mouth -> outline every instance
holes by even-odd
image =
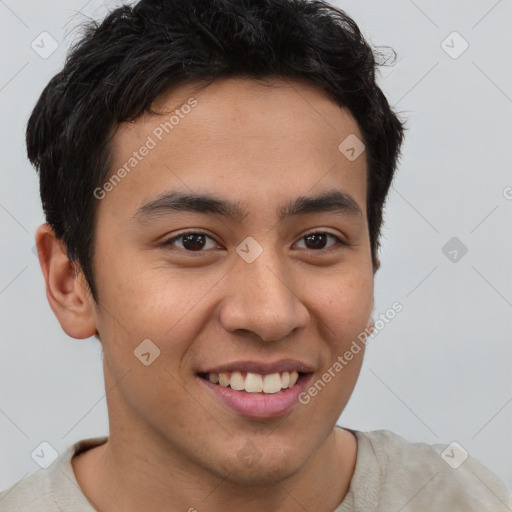
[[[228,407],[238,415],[249,418],[272,418],[286,414],[299,404],[299,397],[306,388],[313,375],[313,371],[274,371],[270,373],[257,373],[253,371],[237,370],[233,371],[205,372],[196,373],[196,376],[200,384],[223,405]]]
[[[273,394],[278,393],[286,389],[290,389],[294,387],[300,379],[307,375],[306,372],[290,371],[276,372],[268,374],[262,374],[242,371],[224,372],[198,373],[199,377],[210,382],[210,383],[237,391],[248,393]]]

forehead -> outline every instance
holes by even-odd
[[[227,197],[248,193],[246,206],[250,209],[250,198],[262,205],[274,198],[284,202],[292,196],[305,196],[308,192],[317,194],[334,187],[346,189],[364,212],[366,199],[366,156],[364,152],[355,160],[348,159],[338,147],[349,137],[363,140],[357,123],[348,111],[337,104],[319,87],[300,81],[276,79],[263,81],[237,77],[216,80],[207,87],[198,88],[196,84],[187,84],[176,87],[157,98],[152,107],[153,113],[146,113],[135,121],[121,124],[113,137],[111,175],[124,167],[123,179],[107,197],[108,202],[118,201],[121,207],[131,207],[134,212],[144,202],[170,189],[223,193]]]

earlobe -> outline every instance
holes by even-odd
[[[57,238],[53,230],[49,224],[45,223],[38,228],[35,237],[41,269],[45,280],[47,299],[62,328],[69,336],[79,339],[91,337],[97,333],[95,308],[94,301],[82,272],[75,269],[67,257],[66,250],[63,242]]]
[[[372,295],[372,306],[367,325],[366,329],[365,329],[368,334],[371,335],[375,329],[375,321],[373,315],[375,307],[374,297]]]
[[[381,265],[379,258],[377,256],[374,258],[373,273],[374,275],[380,267]]]
[[[367,330],[369,333],[371,335],[375,329],[375,323],[373,318],[371,318],[369,324],[368,322]]]

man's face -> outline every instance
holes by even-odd
[[[355,120],[317,88],[297,82],[275,82],[279,87],[269,87],[248,79],[219,80],[197,94],[185,85],[160,98],[154,108],[163,115],[145,115],[133,123],[122,123],[113,140],[112,173],[126,169],[98,205],[94,267],[99,299],[96,322],[103,349],[111,435],[139,444],[160,460],[171,456],[223,477],[242,482],[267,482],[296,473],[327,438],[348,401],[360,372],[363,350],[339,372],[305,406],[296,399],[299,392],[306,391],[343,355],[368,325],[373,305],[373,272],[366,213],[366,154],[351,161],[337,147],[351,134],[363,140]],[[173,209],[163,193],[214,197],[218,201],[235,204],[244,215],[238,217],[215,212],[200,201],[180,201]],[[305,199],[339,192],[355,204],[325,208],[325,200],[308,204]],[[278,391],[286,382],[295,369],[301,373],[295,385]],[[233,387],[247,386],[252,392],[224,387],[234,372]],[[181,113],[164,128],[176,108]],[[264,382],[269,393],[255,391]],[[141,208],[158,198],[162,199],[151,207]]]

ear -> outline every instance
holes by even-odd
[[[35,238],[40,264],[46,285],[46,293],[49,304],[64,331],[71,337],[78,339],[89,338],[97,333],[96,322],[96,305],[86,281],[81,270],[77,272],[67,257],[66,250],[63,242],[57,238],[53,230],[49,224],[45,223],[37,229]]]
[[[375,322],[373,316],[375,305],[374,297],[372,297],[372,308],[368,322],[367,326],[365,329],[368,334],[371,335],[375,329]]]
[[[375,329],[375,323],[372,316],[372,318],[370,320],[366,329],[369,334],[371,335]]]
[[[378,256],[375,256],[373,259],[373,273],[375,277],[375,274],[380,267],[381,265],[380,260]]]

